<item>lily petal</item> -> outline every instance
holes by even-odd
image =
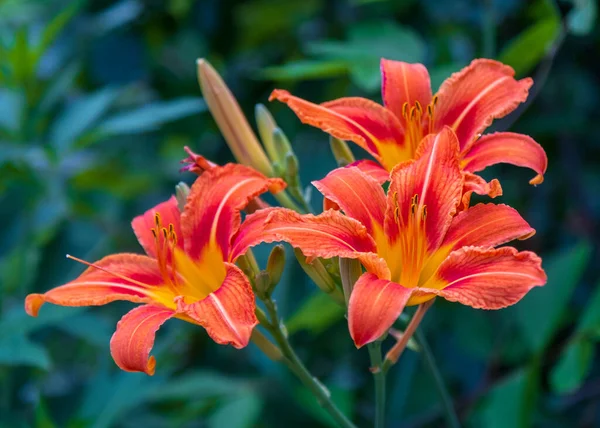
[[[383,167],[378,163],[371,160],[358,160],[346,166],[347,167],[355,167],[359,169],[364,173],[370,176],[374,179],[380,184],[382,184],[390,180],[390,173]]]
[[[446,127],[440,133],[427,136],[421,144],[423,153],[418,160],[398,165],[391,173],[391,182],[388,194],[385,228],[385,233],[393,243],[402,232],[402,228],[411,223],[409,217],[415,215],[425,219],[425,232],[427,239],[427,245],[430,252],[438,248],[454,215],[461,196],[463,182],[458,163],[458,142],[454,133],[450,128]],[[413,215],[412,206],[416,194],[417,202]]]
[[[415,298],[438,295],[450,301],[456,301],[475,308],[486,309],[500,309],[517,303],[532,287],[544,285],[547,281],[547,277],[541,266],[541,259],[535,254],[529,251],[519,252],[513,247],[504,247],[496,249],[487,249],[479,247],[465,247],[451,253],[443,263],[431,280],[415,292]]]
[[[483,170],[488,166],[500,163],[507,163],[518,166],[530,168],[538,174],[528,183],[536,185],[543,183],[543,176],[546,170],[548,161],[544,149],[530,137],[526,135],[508,132],[499,132],[485,135],[472,144],[468,151],[464,156],[463,165],[464,170],[472,172],[477,172]]]
[[[276,99],[287,104],[296,114],[302,122],[318,128],[339,139],[353,141],[381,161],[380,150],[381,145],[396,145],[403,141],[403,128],[399,121],[391,112],[380,105],[367,99],[354,97],[338,99],[318,105],[294,96],[284,90],[274,90],[269,99]]]
[[[368,233],[366,227],[359,222],[334,210],[330,210],[316,216],[310,214],[301,215],[292,210],[281,208],[272,208],[258,211],[247,217],[233,241],[232,250],[232,260],[243,253],[249,248],[263,242],[267,243],[282,241],[290,243],[293,247],[301,249],[305,256],[328,258],[335,257],[356,258],[365,253],[376,252],[375,242]]]
[[[178,239],[177,245],[183,249],[183,241],[181,231],[180,221],[181,215],[174,195],[170,199],[157,205],[143,214],[134,218],[131,224],[135,234],[139,242],[150,257],[157,258],[157,240],[151,230],[157,227],[156,221],[158,213],[160,221],[160,225],[168,230],[169,225],[173,224],[173,229]],[[160,231],[157,231],[159,239],[162,239]]]
[[[494,119],[503,117],[514,110],[518,105],[527,99],[529,89],[534,82],[529,77],[518,81],[514,77],[514,70],[510,67],[494,60],[484,59],[477,59],[462,70],[454,74],[442,84],[437,94],[438,100],[434,115],[434,131],[439,131],[443,125],[449,126],[456,132],[460,145],[461,151],[467,151],[475,140],[476,136],[491,124]]]
[[[145,256],[134,254],[118,254],[108,256],[95,263],[98,268],[92,266],[86,270],[76,279],[64,285],[54,288],[43,294],[31,294],[27,296],[25,303],[25,311],[32,316],[37,316],[40,307],[46,302],[63,306],[92,306],[103,305],[118,300],[149,303],[160,293],[165,291],[159,288],[163,283],[163,278],[154,259]]]
[[[494,247],[516,239],[526,239],[535,234],[535,230],[525,221],[515,209],[503,204],[498,205],[492,204],[478,204],[455,216],[442,243],[442,248],[456,249],[467,246],[488,247]]]
[[[122,317],[118,323],[117,328],[110,341],[111,354],[115,362],[122,370],[130,372],[142,372],[152,376],[155,371],[156,361],[154,356],[149,357],[155,339],[155,335],[162,324],[176,314],[174,310],[154,305],[143,305],[132,310]]]
[[[240,211],[254,198],[268,190],[275,192],[282,190],[286,184],[279,178],[267,178],[260,173],[248,167],[238,164],[228,164],[221,167],[215,167],[206,171],[196,180],[191,189],[181,220],[186,253],[193,259],[198,259],[209,245],[211,249],[220,251],[224,260],[228,260],[231,236],[237,231],[241,221]]]
[[[365,226],[372,236],[377,225],[383,230],[384,215],[386,204],[386,196],[380,184],[374,179],[364,173],[356,167],[337,168],[331,172],[325,178],[311,182],[327,199],[333,201],[344,211],[346,215],[357,220]]]
[[[402,312],[410,297],[413,290],[391,281],[380,279],[372,273],[364,273],[355,284],[349,300],[348,315],[350,334],[357,348],[361,347],[380,338],[393,324]]]
[[[190,317],[204,327],[211,338],[217,343],[225,345],[230,344],[239,349],[245,347],[248,343],[253,329],[258,323],[255,313],[255,298],[250,283],[244,274],[237,266],[226,262],[226,277],[218,290],[210,294],[206,298],[190,304],[186,303],[182,297],[177,299],[178,311]]]
[[[402,122],[403,120],[402,110],[405,102],[411,108],[418,101],[423,109],[431,102],[432,98],[430,79],[429,74],[425,66],[421,64],[413,64],[392,60],[382,59],[380,65],[382,77],[382,97],[386,108],[393,112],[396,117]]]

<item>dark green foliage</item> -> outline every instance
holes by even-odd
[[[41,292],[72,279],[84,268],[65,258],[66,252],[91,261],[113,252],[140,251],[128,224],[133,217],[171,195],[178,181],[193,182],[193,175],[178,173],[184,145],[220,164],[233,159],[202,101],[195,74],[195,59],[204,56],[218,69],[250,117],[256,103],[265,103],[291,142],[300,165],[300,184],[320,178],[336,166],[326,134],[302,125],[285,106],[266,103],[272,88],[285,88],[316,102],[357,94],[379,100],[379,56],[427,64],[434,88],[473,58],[487,55],[510,63],[521,77],[531,75],[537,81],[526,107],[492,127],[530,134],[545,147],[550,161],[545,183],[535,188],[527,184],[531,172],[508,166],[486,170],[485,177],[499,177],[506,195],[499,200],[517,208],[539,233],[516,247],[540,253],[549,276],[548,286],[535,290],[513,309],[487,313],[438,301],[424,320],[424,330],[465,427],[600,426],[597,404],[600,360],[595,348],[600,337],[600,252],[600,175],[598,55],[600,43],[595,0],[537,0],[369,1],[187,0],[0,0],[0,336],[0,427],[235,427],[332,426],[331,420],[291,374],[263,356],[253,345],[242,351],[214,344],[202,329],[174,320],[159,331],[154,352],[158,363],[155,377],[118,371],[110,356],[108,343],[117,321],[132,305],[117,303],[101,308],[44,307],[36,320],[23,312],[24,297],[31,292]],[[286,269],[274,294],[301,358],[331,391],[335,402],[360,426],[368,426],[373,417],[373,387],[366,350],[356,351],[349,337],[342,308],[317,291],[288,250]],[[445,423],[434,384],[419,354],[409,349],[389,375],[389,426],[438,427]],[[270,248],[264,246],[255,251],[261,268],[265,267]],[[321,207],[321,195],[312,191],[312,208]]]

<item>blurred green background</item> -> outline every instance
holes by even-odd
[[[355,94],[380,101],[379,57],[426,63],[435,89],[443,79],[478,57],[497,58],[513,66],[519,76],[533,76],[536,82],[527,105],[491,128],[531,134],[546,150],[550,161],[545,183],[535,188],[527,184],[532,172],[508,166],[488,169],[484,176],[500,178],[506,194],[498,200],[516,207],[538,232],[532,239],[516,245],[542,254],[549,279],[547,286],[533,290],[519,305],[491,313],[438,301],[425,319],[424,330],[463,425],[471,427],[600,427],[600,356],[594,352],[600,336],[600,285],[599,278],[600,204],[599,37],[595,0],[546,1],[506,0],[399,1],[157,0],[0,0],[0,369],[0,427],[233,427],[333,426],[315,401],[286,370],[269,361],[252,345],[241,351],[213,344],[202,329],[174,320],[160,330],[154,351],[158,364],[155,377],[118,371],[109,354],[109,341],[117,321],[132,305],[122,302],[95,309],[45,306],[36,320],[23,312],[24,296],[67,282],[84,269],[65,257],[66,252],[91,261],[113,252],[141,251],[129,226],[131,218],[170,196],[177,181],[193,182],[193,175],[177,173],[185,144],[219,164],[233,159],[204,104],[196,81],[195,58],[206,57],[218,69],[251,119],[255,103],[265,103],[272,88],[279,87],[316,102]],[[299,268],[288,248],[288,266],[275,297],[287,320],[293,344],[314,374],[325,382],[337,403],[360,426],[369,426],[373,417],[373,387],[366,350],[355,351],[340,309],[321,296]],[[389,374],[389,427],[444,427],[442,406],[432,376],[420,353],[408,351]],[[322,177],[335,166],[326,134],[301,124],[284,105],[267,105],[291,141],[300,160],[303,184]],[[263,264],[270,249],[260,247],[257,255]],[[316,210],[322,203],[316,190],[311,202]]]

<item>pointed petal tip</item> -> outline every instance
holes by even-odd
[[[280,101],[285,102],[291,95],[289,91],[281,89],[274,89],[271,93],[268,99],[270,101],[272,101],[276,99]]]
[[[25,310],[28,315],[35,317],[37,317],[39,312],[40,307],[45,303],[44,295],[35,293],[37,294],[30,294],[26,297],[25,302]]]
[[[529,184],[536,186],[543,183],[544,182],[544,178],[543,174],[539,174],[529,181]]]

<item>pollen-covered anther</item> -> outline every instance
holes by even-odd
[[[422,211],[422,220],[425,221],[427,216],[427,207],[428,206],[424,205]]]
[[[406,119],[408,120],[409,106],[408,102],[404,102],[402,106],[402,116]]]

